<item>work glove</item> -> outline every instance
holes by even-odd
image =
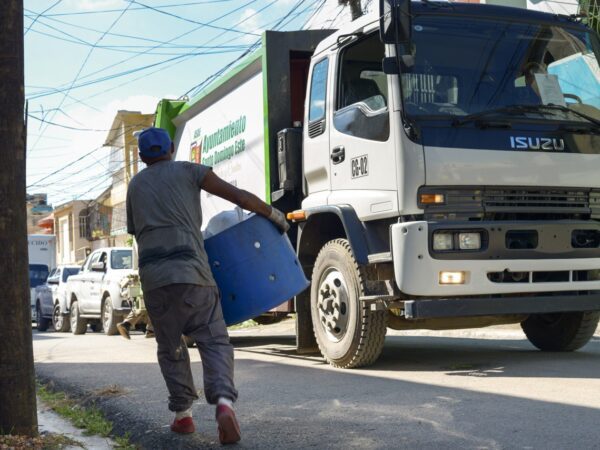
[[[275,208],[271,206],[271,212],[268,218],[280,231],[281,233],[285,233],[289,230],[290,226],[287,221],[285,216],[282,212]]]

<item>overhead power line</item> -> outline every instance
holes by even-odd
[[[86,16],[100,14],[112,13],[121,11],[121,9],[107,9],[103,10],[79,11],[58,13],[44,14],[47,10],[39,14],[48,17],[73,16],[85,15]],[[202,5],[209,4],[215,4],[231,2],[237,0],[206,0],[202,1],[197,1],[184,3],[153,6],[155,7],[153,8],[162,9]],[[138,10],[145,10],[145,7],[134,7],[129,10],[131,11]],[[39,15],[36,13],[29,13],[24,16],[30,18]]]
[[[46,13],[62,2],[62,0],[57,0],[56,2],[37,15],[35,17],[24,32],[24,35],[27,35],[28,32],[35,23],[36,23],[40,16],[44,15]]]
[[[73,87],[88,61],[91,56],[94,49],[97,44],[99,44],[106,35],[117,23],[123,16],[131,6],[133,3],[128,3],[118,16],[111,24],[106,31],[95,43],[93,47],[91,47],[89,51],[76,74],[71,83],[65,94],[62,98],[56,110],[60,110],[65,100]],[[38,137],[32,148],[32,149],[36,147],[39,141],[47,128],[47,126],[41,130],[42,136]],[[52,121],[56,114],[56,111],[52,113],[50,121]]]

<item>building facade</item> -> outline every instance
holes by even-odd
[[[104,145],[110,148],[109,170],[112,176],[112,180],[107,199],[103,199],[102,204],[110,209],[110,226],[109,239],[112,246],[127,246],[131,239],[127,233],[126,214],[126,195],[129,182],[134,175],[145,166],[139,159],[137,144],[137,140],[134,133],[151,126],[154,120],[154,114],[145,114],[135,111],[118,111]]]
[[[90,252],[91,248],[88,238],[89,234],[88,217],[88,207],[91,201],[81,200],[75,200],[59,206],[54,210],[54,229],[56,237],[57,259],[57,264],[81,264]]]

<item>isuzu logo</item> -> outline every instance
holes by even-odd
[[[535,137],[521,137],[511,136],[510,139],[512,149],[540,150],[557,151],[565,151],[565,144],[563,139]]]

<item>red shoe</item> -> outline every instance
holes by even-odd
[[[240,429],[234,411],[229,406],[221,404],[217,406],[216,413],[216,419],[218,426],[219,439],[221,444],[232,444],[240,441],[241,437]]]
[[[187,434],[192,433],[196,430],[193,422],[192,417],[185,417],[179,420],[175,419],[170,427],[171,431],[182,434]]]

